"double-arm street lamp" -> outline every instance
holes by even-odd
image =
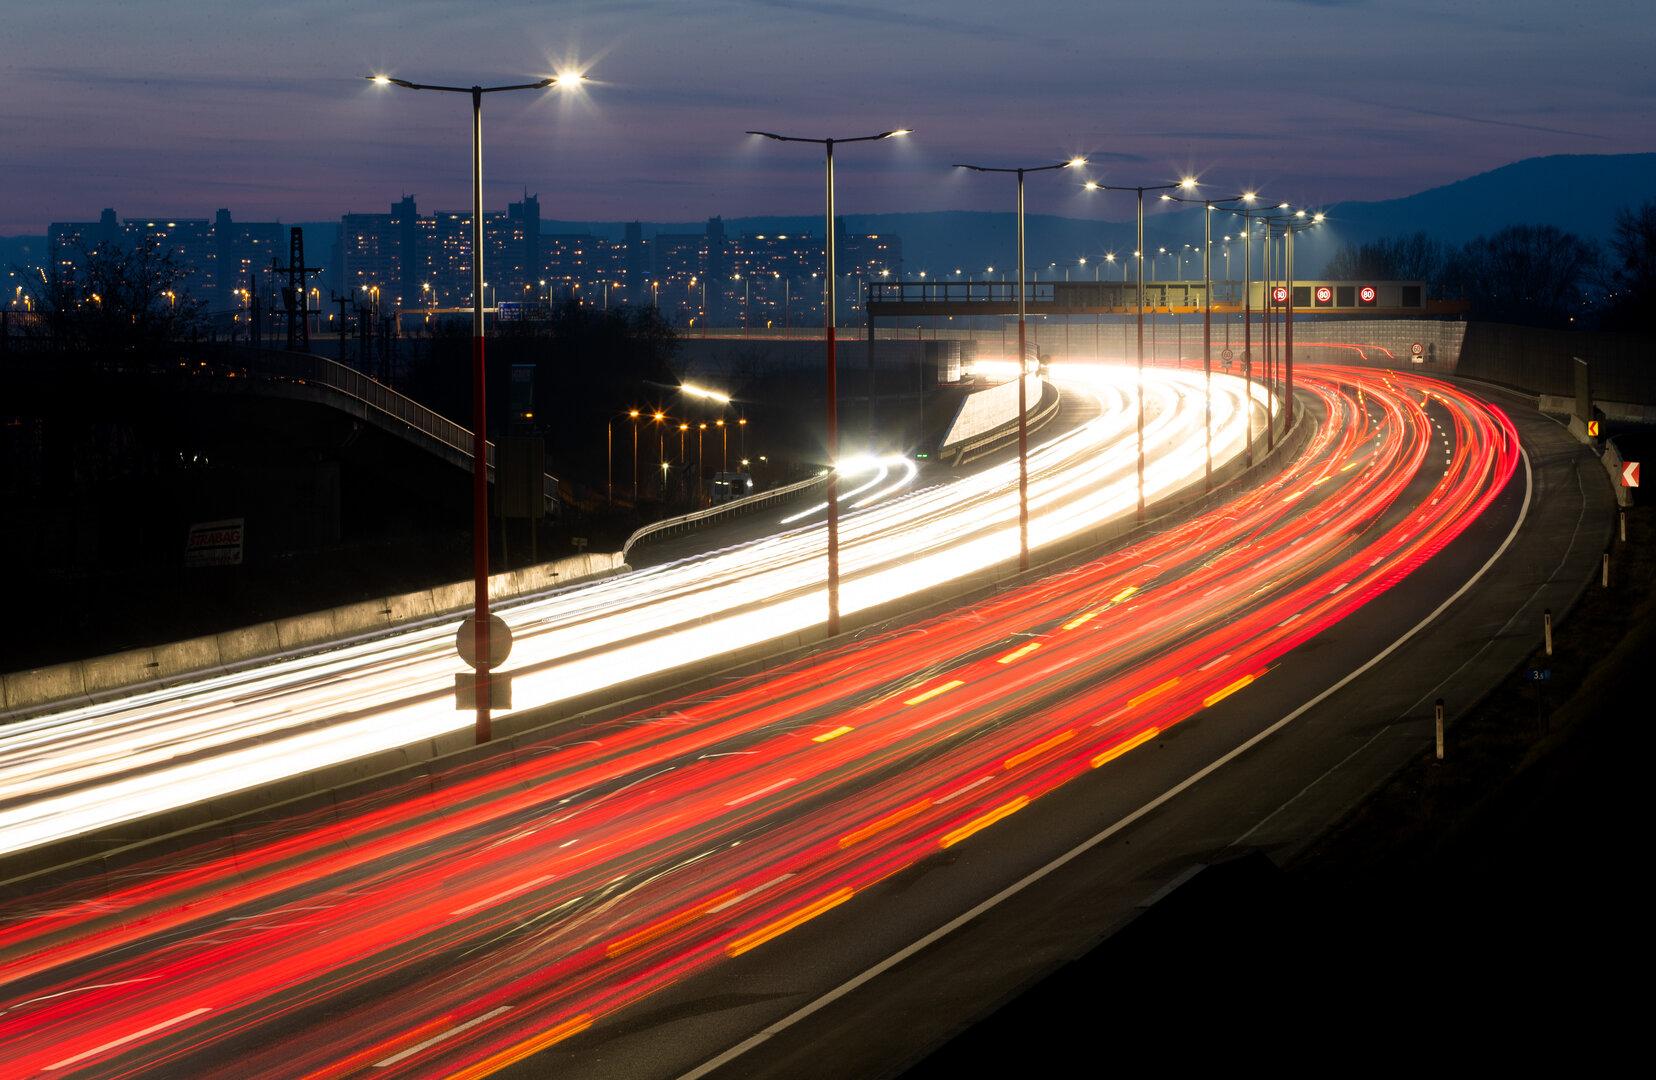
[[[1315,228],[1324,221],[1324,215],[1300,209],[1287,216],[1266,218],[1267,227],[1275,223],[1283,233],[1284,262],[1283,270],[1286,295],[1283,323],[1284,398],[1282,434],[1285,436],[1292,425],[1295,411],[1293,392],[1293,348],[1294,278],[1293,266],[1294,240],[1296,234]]]
[[[825,230],[825,275],[826,291],[824,316],[826,353],[826,431],[829,468],[827,483],[827,597],[828,603],[827,634],[832,637],[839,632],[839,581],[837,460],[839,451],[837,403],[836,337],[836,299],[834,149],[836,143],[879,141],[909,134],[911,129],[899,128],[872,135],[842,139],[797,137],[751,130],[746,133],[777,141],[807,143],[823,146],[825,150],[826,225]],[[870,384],[869,391],[872,400],[873,388]]]
[[[1141,517],[1145,510],[1144,470],[1145,466],[1144,439],[1145,414],[1143,384],[1144,352],[1144,270],[1142,254],[1144,250],[1144,192],[1149,191],[1176,190],[1193,191],[1199,186],[1194,177],[1187,177],[1175,184],[1144,186],[1109,185],[1089,180],[1084,185],[1085,190],[1120,191],[1132,191],[1136,193],[1136,244],[1134,254],[1138,261],[1136,283],[1137,335],[1137,358],[1138,377],[1136,390],[1137,406],[1137,511]]]
[[[483,95],[519,90],[573,89],[585,79],[579,74],[559,75],[524,84],[465,87],[417,83],[379,73],[365,77],[378,85],[470,95],[472,106],[472,176],[473,186],[472,229],[473,338],[472,353],[473,419],[473,468],[474,590],[473,619],[476,677],[474,689],[476,742],[487,742],[491,738],[489,673],[491,664],[489,618],[488,574],[489,570],[486,440],[483,266],[482,155],[481,107]]]
[[[1076,156],[1067,161],[1031,167],[1009,168],[961,164],[956,167],[982,173],[1010,173],[1016,176],[1017,305],[1019,521],[1019,569],[1025,571],[1029,568],[1027,434],[1027,381],[1029,370],[1026,353],[1025,175],[1029,173],[1082,167],[1087,164],[1085,157]]]
[[[1243,209],[1233,211],[1243,220],[1242,236],[1244,243],[1244,274],[1242,284],[1244,315],[1243,365],[1248,411],[1248,437],[1245,452],[1245,465],[1251,467],[1253,463],[1253,411],[1251,381],[1253,361],[1252,349],[1251,296],[1251,277],[1252,267],[1251,248],[1254,221],[1268,216],[1274,210],[1286,210],[1289,204],[1283,203],[1274,208],[1256,211]],[[1274,426],[1270,408],[1271,398],[1267,395],[1267,449],[1274,445]]]
[[[1206,456],[1204,478],[1204,490],[1211,490],[1212,476],[1211,415],[1211,297],[1212,287],[1211,270],[1212,216],[1217,205],[1235,203],[1254,203],[1258,195],[1250,190],[1236,196],[1196,199],[1163,193],[1161,199],[1166,202],[1197,203],[1203,207],[1204,221],[1204,242],[1202,250],[1202,260],[1204,287],[1203,358],[1205,410],[1204,417],[1205,447]],[[1251,401],[1247,406],[1251,413]]]

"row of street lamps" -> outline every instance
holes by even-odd
[[[729,423],[725,418],[695,422],[671,417],[661,410],[647,412],[633,407],[624,416],[631,422],[632,452],[631,484],[633,504],[637,504],[640,498],[639,454],[638,445],[640,420],[656,424],[658,439],[658,462],[664,481],[670,465],[666,452],[666,431],[677,428],[680,438],[679,463],[681,467],[688,463],[686,440],[693,428],[697,433],[697,454],[698,476],[704,471],[703,438],[710,427],[721,436],[721,471],[729,472],[729,432],[734,427],[739,433],[738,455],[742,466],[748,465],[744,440],[749,419],[740,417]],[[614,506],[614,418],[606,424],[606,487],[608,504]]]
[[[563,74],[524,84],[464,87],[418,83],[381,74],[367,77],[378,85],[470,95],[472,105],[473,397],[474,467],[473,471],[475,712],[477,742],[490,740],[490,677],[484,344],[481,110],[483,95],[517,90],[576,89],[585,81],[582,74]],[[840,596],[838,478],[833,464],[839,457],[836,346],[837,272],[835,258],[835,145],[884,141],[910,134],[910,129],[900,128],[851,138],[805,137],[753,130],[747,133],[779,142],[809,144],[823,147],[825,172],[825,286],[824,307],[827,453],[830,465],[827,478],[827,634],[835,636],[840,628]],[[1016,178],[1017,242],[1019,533],[1019,570],[1029,567],[1026,312],[1024,190],[1027,173],[1081,168],[1088,162],[1078,155],[1068,161],[1015,168],[975,165],[958,166],[977,172],[1014,174]],[[1144,192],[1149,191],[1196,191],[1197,181],[1188,177],[1176,184],[1125,186],[1086,181],[1085,189],[1136,192],[1137,330],[1140,389],[1138,396],[1138,512],[1144,513],[1144,398],[1141,387],[1144,358]],[[1163,200],[1201,202],[1206,209],[1207,239],[1203,254],[1204,276],[1211,284],[1211,216],[1215,206],[1256,200],[1250,191],[1234,197],[1196,200],[1165,194]],[[1271,225],[1282,227],[1286,246],[1285,278],[1292,282],[1292,237],[1300,226],[1294,219],[1260,215],[1268,236]],[[1211,287],[1204,319],[1204,373],[1211,382]],[[630,410],[634,442],[634,497],[637,493],[637,410]],[[658,425],[664,467],[665,414],[659,411],[650,415]],[[1292,415],[1291,359],[1285,389],[1289,401],[1284,427]],[[1209,403],[1207,476],[1211,483],[1211,407]],[[1292,305],[1283,334],[1291,358]],[[652,303],[659,303],[658,283],[652,282]],[[613,428],[606,437],[613,465]],[[689,426],[681,421],[681,439]]]

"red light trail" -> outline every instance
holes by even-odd
[[[1267,680],[1294,650],[1405,578],[1462,532],[1499,494],[1520,461],[1516,431],[1503,413],[1445,382],[1385,371],[1311,366],[1301,370],[1319,424],[1306,449],[1282,471],[1212,510],[1121,550],[978,604],[686,699],[535,743],[423,782],[239,837],[233,848],[210,844],[9,901],[0,910],[0,1074],[344,1075],[486,1075],[578,1034],[659,989],[779,938],[948,847],[991,841],[996,824],[1094,768],[1132,769],[1134,748]]]

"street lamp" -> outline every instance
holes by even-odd
[[[1287,293],[1283,323],[1284,391],[1283,434],[1285,436],[1292,425],[1295,411],[1294,407],[1292,374],[1293,346],[1294,287],[1293,266],[1294,239],[1296,234],[1314,229],[1324,221],[1324,215],[1320,212],[1312,214],[1302,209],[1294,212],[1291,216],[1266,218],[1267,226],[1277,223],[1283,234],[1284,260],[1284,283]],[[1277,208],[1286,209],[1286,203]]]
[[[628,415],[632,423],[632,483],[634,508],[636,509],[639,498],[638,422],[640,417],[640,410],[635,408],[629,410]]]
[[[839,449],[837,403],[836,342],[836,301],[834,147],[836,143],[878,141],[910,134],[912,129],[899,128],[872,135],[844,139],[796,137],[751,130],[746,133],[782,142],[796,142],[820,145],[825,149],[826,226],[825,231],[825,276],[826,292],[824,313],[826,357],[827,409],[826,423],[827,447],[830,464],[827,482],[827,591],[828,607],[827,634],[834,637],[839,631],[839,581],[837,460]]]
[[[1075,156],[1067,161],[1032,167],[988,167],[961,163],[955,167],[982,173],[1010,173],[1016,175],[1016,232],[1018,269],[1017,294],[1019,534],[1019,569],[1023,571],[1029,569],[1027,427],[1027,383],[1028,369],[1026,342],[1025,177],[1027,173],[1084,167],[1088,162],[1081,156]]]
[[[1179,183],[1149,186],[1108,185],[1089,180],[1084,186],[1085,190],[1132,191],[1136,193],[1136,244],[1134,255],[1137,261],[1136,293],[1137,323],[1137,357],[1138,377],[1136,394],[1137,398],[1137,510],[1141,518],[1145,510],[1144,471],[1145,467],[1144,440],[1145,412],[1143,386],[1144,346],[1144,274],[1143,261],[1144,241],[1144,193],[1148,190],[1195,190],[1198,185],[1194,177],[1185,177]]]
[[[523,84],[465,87],[416,83],[382,74],[366,76],[377,85],[470,95],[472,106],[472,165],[473,199],[472,225],[473,339],[472,356],[474,463],[473,473],[474,585],[473,620],[474,624],[476,741],[482,744],[491,738],[490,705],[490,634],[489,629],[487,488],[483,282],[482,151],[481,105],[483,95],[517,90],[573,89],[585,81],[582,75],[570,72]]]

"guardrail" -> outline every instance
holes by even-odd
[[[634,545],[647,538],[672,534],[676,531],[688,531],[718,517],[767,505],[827,481],[828,471],[824,470],[816,475],[797,482],[715,506],[644,525],[631,534],[624,543],[620,553],[624,562]]]

